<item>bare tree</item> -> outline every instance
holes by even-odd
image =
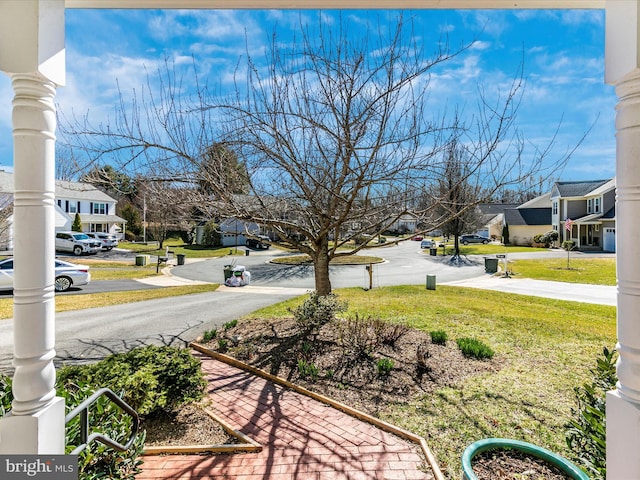
[[[189,191],[182,187],[160,182],[145,182],[139,184],[140,194],[145,196],[147,210],[146,219],[149,231],[154,239],[159,242],[159,248],[163,248],[164,243],[167,238],[169,233],[176,230],[189,231],[189,213],[191,205],[189,201]]]
[[[441,226],[444,235],[454,237],[454,252],[453,261],[459,261],[459,236],[465,232],[478,227],[479,216],[475,207],[481,200],[483,192],[478,184],[474,185],[471,181],[469,169],[475,167],[463,150],[454,139],[448,146],[444,157],[442,175],[438,179],[436,187],[437,191],[435,196],[438,200],[435,209],[439,219],[445,219]]]
[[[331,29],[320,23],[320,35],[301,28],[299,40],[285,44],[272,37],[265,70],[248,53],[246,82],[237,81],[235,97],[224,99],[210,97],[202,86],[193,100],[180,97],[181,81],[169,66],[160,76],[160,94],[153,95],[150,88],[128,106],[122,99],[118,118],[114,124],[93,127],[86,122],[61,122],[69,143],[88,152],[90,161],[112,161],[122,170],[143,172],[147,180],[183,182],[195,192],[190,197],[201,212],[216,216],[250,220],[270,229],[278,244],[294,248],[309,255],[314,263],[316,289],[320,295],[332,292],[328,265],[334,257],[353,254],[367,245],[352,241],[366,232],[372,238],[390,228],[416,201],[413,197],[427,190],[432,193],[422,213],[433,215],[437,206],[447,201],[447,193],[433,188],[444,174],[442,155],[453,138],[464,150],[469,164],[462,179],[494,192],[543,171],[551,144],[524,158],[524,142],[516,130],[515,117],[523,86],[519,76],[503,96],[490,105],[481,91],[478,114],[463,125],[457,114],[451,122],[434,117],[428,108],[429,72],[464,50],[451,52],[443,42],[430,58],[425,57],[408,24],[401,17],[390,35],[370,35],[357,39],[349,36],[346,21]],[[233,152],[242,168],[233,172],[246,172],[247,188],[241,192],[229,186],[228,168],[217,162],[215,152]],[[436,217],[436,224],[443,225],[456,212]],[[549,167],[556,170],[567,158],[566,154]],[[223,144],[223,151],[211,147]]]

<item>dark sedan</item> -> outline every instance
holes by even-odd
[[[460,237],[460,241],[463,245],[467,245],[473,243],[488,244],[490,240],[489,238],[474,234],[469,234],[471,235],[463,235]]]

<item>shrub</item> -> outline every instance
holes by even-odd
[[[510,242],[510,237],[508,224],[506,224],[503,226],[502,233],[502,238],[503,244],[508,245]]]
[[[134,349],[126,353],[112,355],[95,364],[89,365],[63,367],[58,375],[60,385],[64,386],[72,383],[77,385],[87,383],[94,388],[107,387],[118,393],[122,392],[122,398],[141,415],[154,415],[163,410],[171,410],[180,405],[201,399],[206,385],[198,360],[192,356],[188,350],[165,346],[148,346]]]
[[[214,247],[222,246],[222,235],[219,229],[218,224],[213,221],[209,221],[209,222],[205,224],[201,241],[204,246]]]
[[[386,358],[380,358],[377,362],[377,371],[379,376],[385,376],[389,375],[392,369],[393,369],[394,363],[392,359]]]
[[[2,374],[0,374],[0,417],[4,416],[11,408],[13,398],[12,387],[12,381],[10,377]]]
[[[592,381],[574,389],[578,406],[571,409],[572,418],[566,425],[566,438],[567,444],[573,455],[572,460],[584,467],[592,479],[604,479],[606,475],[606,438],[605,417],[606,411],[605,404],[606,392],[615,389],[617,378],[615,366],[616,358],[616,351],[604,348],[602,357],[597,359],[596,368],[590,370]]]
[[[227,340],[223,338],[219,338],[218,341],[218,349],[221,353],[225,353],[228,349],[228,340]]]
[[[420,343],[416,349],[416,365],[418,373],[421,374],[430,370],[429,363],[428,365],[428,360],[431,356],[427,343]]]
[[[299,359],[297,364],[298,366],[298,371],[301,377],[305,378],[309,377],[314,381],[317,379],[319,371],[316,365],[303,359]]]
[[[384,322],[380,320],[383,323],[381,327],[380,336],[381,343],[393,347],[401,337],[407,333],[410,329],[406,322],[396,323]]]
[[[304,334],[316,333],[326,324],[335,319],[336,314],[347,310],[347,303],[339,300],[336,294],[320,295],[316,292],[312,292],[309,297],[298,307],[290,311],[293,315],[296,322]]]
[[[237,319],[234,319],[234,320],[227,322],[223,324],[223,329],[226,331],[236,326],[238,322]]]
[[[456,341],[459,348],[464,356],[477,359],[489,359],[493,358],[494,354],[493,350],[488,346],[481,341],[473,338],[461,338]]]
[[[570,251],[575,249],[575,242],[571,241],[572,240],[567,240],[562,243],[561,248],[567,251]]]
[[[213,330],[208,330],[204,332],[203,336],[203,340],[204,342],[208,342],[213,339],[217,336],[217,329],[211,329]]]
[[[380,346],[382,337],[382,332],[386,327],[385,322],[379,319],[373,319],[369,316],[361,318],[356,312],[355,318],[346,319],[337,326],[338,330],[338,336],[340,343],[345,351],[358,358],[367,358]]]
[[[82,222],[79,213],[76,213],[74,219],[71,229],[72,231],[77,232],[82,232]]]
[[[431,339],[432,343],[439,345],[446,345],[446,342],[448,338],[447,333],[441,330],[437,330],[439,331],[431,331],[430,334]]]

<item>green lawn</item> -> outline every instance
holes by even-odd
[[[509,262],[509,271],[520,277],[574,283],[579,283],[616,286],[616,266],[614,258],[570,258],[569,262],[565,259],[514,260]]]
[[[186,295],[214,291],[218,288],[218,284],[203,284],[197,285],[170,287],[151,289],[129,291],[113,292],[105,292],[93,294],[71,295],[57,295],[55,301],[55,308],[56,312],[60,312],[107,306],[137,302],[152,299]],[[0,298],[0,320],[13,318],[13,298]]]
[[[168,245],[170,251],[175,255],[184,254],[188,258],[205,258],[220,257],[230,255],[245,256],[244,249],[238,250],[234,247],[218,247],[214,248],[197,245],[187,245],[179,239],[171,238],[164,242],[163,249],[158,249],[158,242],[151,242],[147,244],[125,242],[121,242],[118,248],[129,250],[137,254],[161,255],[162,257],[165,253],[165,249]]]
[[[457,385],[451,385],[409,403],[390,405],[382,418],[424,436],[446,475],[452,479],[460,478],[460,458],[465,447],[476,440],[487,437],[504,437],[520,439],[537,444],[567,456],[564,427],[575,404],[573,389],[588,379],[588,371],[595,366],[596,358],[605,346],[613,349],[616,340],[615,307],[578,303],[470,289],[439,286],[436,291],[427,291],[422,286],[381,287],[368,292],[355,288],[335,291],[344,299],[349,300],[349,314],[374,315],[393,320],[406,320],[412,325],[425,331],[444,330],[451,341],[464,336],[476,337],[494,349],[501,368],[498,372],[471,377]],[[288,309],[302,300],[297,298],[253,313],[252,318],[290,315]]]
[[[546,251],[549,249],[541,248],[536,248],[521,246],[504,245],[494,244],[472,244],[466,245],[459,244],[460,254],[465,255],[489,255],[528,252],[541,252]],[[454,246],[452,240],[445,245],[446,254],[451,256],[454,252]],[[438,255],[442,255],[443,251],[443,247],[438,247]],[[429,249],[424,249],[423,254],[430,254]],[[436,239],[436,244],[440,246],[441,242]]]

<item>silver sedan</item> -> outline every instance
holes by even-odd
[[[56,259],[55,262],[55,292],[63,292],[74,286],[87,285],[91,278],[88,266],[76,264]],[[0,261],[0,291],[13,290],[13,282],[14,262],[14,258],[8,258]]]

